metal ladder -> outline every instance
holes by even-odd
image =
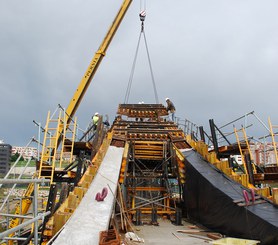
[[[41,178],[50,179],[50,184],[52,184],[53,180],[54,173],[56,161],[57,148],[59,139],[58,135],[62,134],[61,133],[64,128],[64,123],[63,119],[61,115],[61,110],[59,113],[58,119],[52,119],[50,116],[50,112],[49,110],[47,117],[46,125],[45,128],[43,144],[41,157],[40,161],[39,174],[38,178]]]
[[[59,144],[60,139],[64,134],[64,124],[65,126],[64,115],[63,117],[61,109],[58,114],[58,118],[54,119],[57,109],[50,117],[50,111],[48,112],[47,117],[46,124],[44,130],[44,136],[41,156],[40,160],[40,164],[38,174],[39,179],[45,178],[43,179],[49,179],[50,181],[49,185],[46,186],[38,185],[38,190],[44,189],[50,193],[51,187],[53,183],[54,174],[57,161],[57,152]],[[31,228],[31,233],[34,233],[34,223]],[[38,232],[37,236],[41,233]]]
[[[251,151],[250,144],[249,144],[247,135],[245,129],[243,127],[239,130],[237,130],[234,126],[234,131],[236,138],[238,146],[240,151],[241,157],[243,164],[245,172],[246,173],[247,173],[247,169],[245,160],[241,145],[241,141],[239,137],[238,132],[240,132],[241,131],[243,135],[242,137],[244,141],[246,144],[250,158],[252,162],[252,165],[253,173],[257,173],[257,171],[254,163],[254,159]]]
[[[71,163],[73,161],[73,157],[74,143],[76,135],[77,121],[76,116],[73,121],[72,119],[71,122],[66,124],[66,123],[64,125],[63,133],[62,138],[62,146],[61,150],[60,157],[59,167],[62,168],[62,164],[65,157],[65,153],[70,153],[69,159],[69,163]],[[64,121],[65,123],[66,121],[66,113],[64,113]]]

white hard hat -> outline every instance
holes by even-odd
[[[171,99],[167,98],[164,100],[167,101]]]
[[[96,116],[100,114],[98,113],[97,111],[94,115]]]

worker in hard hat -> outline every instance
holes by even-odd
[[[175,112],[176,110],[174,105],[172,101],[168,98],[165,99],[167,104],[166,109],[169,114],[169,116],[170,120],[174,121],[175,116]]]
[[[96,130],[99,119],[99,114],[97,111],[92,118],[93,124],[93,130]]]

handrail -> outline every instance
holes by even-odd
[[[26,226],[31,224],[39,220],[44,218],[44,217],[49,215],[52,212],[48,211],[47,212],[40,214],[38,214],[38,216],[25,222],[24,222],[21,224],[15,227],[5,231],[1,233],[0,234],[0,239],[2,239],[11,234],[21,229]]]

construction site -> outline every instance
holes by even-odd
[[[35,159],[35,166],[29,166],[34,157],[25,159],[26,165],[15,172],[21,155],[14,163],[4,178],[0,179],[1,195],[0,210],[1,222],[0,244],[97,244],[101,245],[134,244],[253,244],[274,245],[278,243],[278,158],[275,128],[278,127],[268,120],[268,137],[272,140],[264,146],[256,144],[246,133],[246,125],[239,129],[234,127],[230,135],[224,128],[217,126],[213,119],[209,120],[210,132],[206,132],[202,126],[198,126],[188,120],[180,121],[169,116],[174,112],[159,102],[155,83],[152,82],[156,103],[128,103],[131,81],[128,86],[124,103],[119,104],[114,121],[110,124],[106,118],[96,112],[97,120],[93,120],[85,130],[78,134],[77,110],[112,40],[133,0],[124,0],[109,30],[91,61],[67,107],[63,107],[59,104],[54,112],[47,112],[45,126],[38,125],[42,140],[31,139],[26,146],[38,145],[38,155]],[[145,11],[139,13],[141,25],[140,38],[144,36]],[[253,111],[233,121],[229,125],[248,116],[257,116]]]

